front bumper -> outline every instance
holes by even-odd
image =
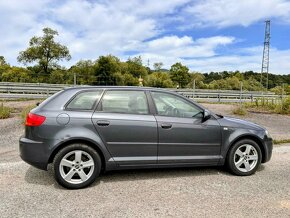
[[[48,161],[48,157],[45,146],[42,142],[35,141],[28,139],[24,137],[21,137],[19,141],[19,144],[20,156],[22,159],[23,160],[29,164],[35,167],[43,170],[47,170]]]

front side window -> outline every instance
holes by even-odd
[[[139,114],[148,114],[148,108],[147,99],[145,93],[142,91],[127,91],[117,90],[113,90],[111,91],[107,91],[104,96],[101,103],[100,108],[101,111],[115,113],[120,113]]]
[[[66,108],[68,109],[75,110],[92,110],[94,106],[97,101],[101,96],[102,92],[102,90],[98,90],[96,91],[90,91],[82,92],[75,96],[73,100],[68,104]]]
[[[192,104],[180,97],[168,93],[156,92],[152,92],[152,96],[155,103],[158,115],[168,116],[177,117],[182,117],[186,118],[195,117],[200,117],[201,115],[201,109]]]

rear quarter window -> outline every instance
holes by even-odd
[[[71,110],[92,110],[97,102],[101,96],[102,92],[102,90],[98,90],[94,91],[88,91],[82,92],[78,94],[67,104],[66,109]]]

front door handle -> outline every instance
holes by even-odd
[[[162,123],[161,126],[163,129],[168,129],[172,128],[172,124],[170,123]]]
[[[110,122],[106,120],[100,120],[96,122],[98,126],[109,126]]]

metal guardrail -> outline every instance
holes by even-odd
[[[4,93],[0,93],[0,99],[45,99],[50,96],[49,95],[39,94],[14,94]]]
[[[26,83],[10,82],[0,82],[0,86],[18,87],[43,87],[41,88],[45,87],[50,88],[56,87],[54,88],[74,87],[73,86],[72,84],[57,84],[41,83]]]
[[[201,101],[216,102],[232,102],[249,101],[253,101],[256,99],[261,98],[273,100],[280,100],[281,96],[275,94],[270,92],[263,93],[261,92],[252,92],[246,91],[242,92],[235,90],[219,90],[189,89],[169,89],[176,92],[177,92],[186,97]],[[0,82],[0,98],[5,99],[18,99],[22,98],[33,99],[41,99],[46,98],[51,95],[67,87],[72,87],[72,85],[60,84],[33,83],[16,83]]]
[[[190,98],[203,101],[215,102],[232,102],[249,101],[253,101],[256,99],[265,98],[263,99],[278,100],[282,97],[280,96],[270,92],[262,93],[264,92],[247,92],[249,91],[242,92],[235,90],[204,90],[200,89],[196,90],[190,90],[186,89],[186,90],[175,89],[171,91],[175,91],[182,95],[187,97]]]

